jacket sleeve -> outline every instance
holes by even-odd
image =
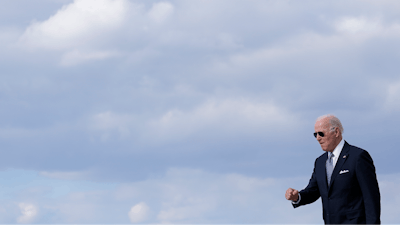
[[[314,170],[311,177],[311,178],[307,187],[300,191],[301,198],[299,203],[297,204],[293,204],[293,207],[296,208],[302,205],[304,205],[312,203],[316,201],[320,196],[319,188],[318,185],[315,172],[316,163],[315,161]]]
[[[376,173],[372,158],[367,151],[363,151],[357,161],[356,174],[361,190],[365,207],[366,220],[366,224],[381,224],[380,217],[381,210],[380,197],[380,193],[378,184],[376,176]]]

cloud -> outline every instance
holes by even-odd
[[[157,26],[165,22],[174,12],[174,5],[169,2],[164,1],[153,4],[151,8],[146,12],[143,4],[138,4],[125,0],[75,0],[71,4],[65,5],[53,15],[44,21],[36,21],[26,28],[24,32],[20,37],[18,43],[21,48],[32,50],[47,50],[61,52],[60,66],[69,67],[89,62],[108,59],[123,55],[125,48],[120,46],[126,44],[126,41],[133,42],[137,41],[140,47],[143,41],[141,36],[145,35],[154,25],[157,30]]]
[[[326,68],[338,69],[327,62],[335,62],[339,64],[345,64],[347,60],[342,59],[349,57],[349,59],[361,49],[368,51],[374,45],[371,42],[378,44],[380,40],[394,40],[400,36],[400,24],[396,21],[389,20],[375,16],[362,16],[358,17],[350,16],[344,17],[330,17],[320,21],[329,32],[324,32],[313,27],[309,27],[301,32],[294,32],[277,42],[270,41],[268,45],[260,45],[256,48],[243,48],[230,54],[226,54],[225,57],[214,61],[215,74],[241,75],[246,77],[253,76],[261,77],[266,73],[271,75],[278,74],[284,74],[286,70],[291,72],[296,68],[301,71],[305,71],[304,65],[314,68],[322,64]],[[242,41],[246,41],[247,35],[241,35]],[[359,66],[362,62],[352,61]],[[357,55],[357,57],[365,57],[365,55]],[[258,71],[264,71],[260,74]],[[290,67],[286,67],[289,63]]]
[[[21,31],[15,28],[8,28],[2,27],[1,31],[0,32],[0,49],[3,51],[7,52],[7,51],[12,49],[13,48],[9,48],[14,45],[14,41],[21,35]],[[0,55],[1,57],[2,55],[2,54]]]
[[[400,174],[390,174],[378,176],[379,184],[381,192],[382,212],[382,224],[387,223],[397,223],[400,219],[400,210],[397,206],[400,202],[400,195],[396,194],[390,194],[396,192],[400,187]]]
[[[107,195],[105,192],[99,191],[78,191],[76,192],[68,193],[68,195],[62,197],[56,201],[47,201],[44,205],[48,210],[48,214],[56,213],[57,217],[55,218],[49,218],[49,223],[60,223],[60,221],[64,221],[64,223],[99,223],[103,220],[107,219],[112,208],[108,208],[108,210],[104,210],[104,202]]]
[[[148,15],[152,20],[158,23],[161,23],[167,19],[173,14],[174,10],[174,6],[169,2],[157,2],[159,3],[154,3],[151,9],[149,10]]]
[[[135,140],[135,144],[142,143],[144,148],[167,143],[188,140],[206,131],[206,135],[222,137],[227,137],[245,135],[271,135],[278,130],[282,130],[292,127],[292,129],[298,125],[297,116],[289,113],[286,109],[269,101],[256,101],[245,98],[240,98],[234,99],[214,98],[195,104],[189,108],[164,109],[163,111],[146,115],[136,114],[125,114],[108,111],[93,115],[89,124],[89,132],[94,135],[100,137],[101,141],[120,140]],[[184,90],[178,90],[178,92],[184,92],[189,93]]]
[[[388,84],[386,89],[387,95],[385,103],[385,106],[388,111],[396,111],[400,110],[400,104],[399,106],[400,98],[400,81],[396,81],[398,82],[392,82]]]
[[[157,215],[157,219],[162,223],[175,223],[171,221],[183,221],[196,218],[199,219],[202,215],[206,214],[209,210],[215,210],[215,206],[213,206],[213,203],[206,200],[196,199],[192,199],[190,205],[172,207],[168,209],[163,210]]]
[[[148,215],[149,209],[149,207],[144,202],[140,202],[132,207],[128,213],[129,218],[132,223],[137,223],[145,221]]]
[[[120,0],[76,1],[64,6],[50,17],[43,12],[39,18],[45,18],[27,27],[20,42],[38,50],[31,55],[21,54],[19,60],[6,64],[8,74],[1,83],[5,119],[0,134],[8,147],[6,165],[52,171],[77,171],[77,164],[104,169],[100,176],[108,176],[123,165],[131,169],[139,164],[151,171],[182,163],[211,168],[204,161],[217,161],[221,168],[227,168],[226,159],[211,154],[217,152],[230,152],[229,164],[234,165],[244,160],[239,154],[247,150],[249,156],[262,151],[271,152],[284,144],[286,149],[308,148],[312,140],[304,139],[305,146],[295,146],[298,142],[279,141],[286,137],[299,138],[309,127],[297,125],[311,120],[311,130],[314,117],[327,112],[339,112],[348,117],[358,114],[357,120],[373,111],[380,112],[381,108],[375,107],[373,101],[381,102],[380,90],[371,88],[376,83],[370,78],[376,75],[368,68],[388,59],[386,50],[394,48],[394,43],[381,38],[389,47],[384,49],[376,39],[356,44],[348,42],[353,28],[360,34],[385,30],[396,32],[396,14],[378,16],[363,3],[349,10],[336,2],[326,3],[329,7],[316,4],[289,4],[285,2],[257,1],[248,2],[234,1],[126,1]],[[42,132],[38,129],[25,129],[30,126],[43,127],[54,127],[60,124],[73,124]],[[198,158],[192,156],[198,148],[204,153]],[[47,85],[32,87],[41,80],[48,81]],[[64,29],[59,35],[53,32],[56,26]],[[50,57],[64,68],[53,67]],[[142,177],[146,177],[149,172],[141,168]],[[282,149],[275,157],[285,157]],[[394,87],[392,104],[397,100]],[[21,160],[16,153],[29,156]],[[244,168],[231,166],[232,170],[238,171]],[[136,160],[141,163],[130,164],[128,160]],[[255,164],[253,172],[262,170]],[[239,153],[231,155],[233,147]],[[372,46],[381,56],[370,50]],[[186,153],[177,155],[176,149]],[[381,71],[380,76],[384,77],[388,74]],[[125,152],[117,157],[116,151]],[[287,135],[293,131],[299,135]],[[385,67],[375,66],[379,71]],[[144,154],[132,156],[140,151]],[[359,113],[362,108],[368,112]]]
[[[107,33],[119,28],[123,23],[127,14],[128,2],[125,0],[75,0],[74,2],[65,6],[47,20],[42,22],[35,22],[26,29],[25,33],[21,36],[20,41],[25,46],[33,48],[41,48],[55,50],[62,50],[84,45],[100,39],[98,38],[107,34]]]
[[[17,222],[20,223],[29,223],[33,222],[36,216],[37,216],[38,210],[36,206],[32,204],[26,203],[19,203],[18,205],[21,211],[21,213],[22,215],[17,218]]]
[[[9,139],[25,137],[33,136],[33,133],[35,133],[31,130],[23,128],[0,128],[0,137],[4,139]]]
[[[270,50],[269,57],[272,61],[279,59],[286,60],[285,55],[293,55],[297,57],[304,52],[320,48],[322,53],[327,48],[333,50],[337,44],[348,45],[350,41],[366,40],[372,37],[384,37],[399,36],[399,25],[395,23],[387,23],[384,17],[373,16],[369,15],[356,17],[351,15],[339,17],[337,16],[326,19],[317,18],[317,23],[323,25],[327,29],[335,31],[328,34],[320,31],[312,24],[308,27],[304,24],[297,24],[304,20],[300,15],[306,8],[300,7],[298,14],[281,21],[286,24],[294,18],[298,19],[295,24],[303,27],[300,32],[296,29],[287,28],[289,34],[282,36],[282,28],[274,25],[272,17],[279,19],[281,15],[273,13],[274,9],[280,11],[291,10],[296,7],[285,3],[275,4],[268,2],[255,2],[251,4],[244,4],[239,2],[232,4],[228,1],[211,2],[193,1],[189,4],[182,1],[162,1],[153,3],[150,7],[126,0],[75,0],[73,3],[66,5],[55,14],[45,21],[35,22],[26,29],[20,40],[21,45],[28,48],[39,49],[62,50],[60,66],[73,66],[92,61],[109,59],[121,55],[128,55],[133,52],[140,52],[144,49],[163,49],[167,46],[174,46],[175,52],[180,52],[185,49],[234,50],[261,52],[259,47]],[[261,37],[255,40],[244,24],[257,23],[260,19],[267,24],[256,33]],[[236,20],[243,14],[246,16],[247,23]],[[264,38],[269,38],[264,41],[271,44],[265,45],[259,41]],[[257,41],[258,48],[251,47],[253,41]],[[291,49],[287,48],[292,42],[296,42]],[[269,37],[264,37],[269,33],[277,33]],[[284,44],[286,48],[282,48],[279,44]],[[165,23],[170,19],[172,23]],[[224,17],[220,16],[223,11]]]
[[[60,64],[63,66],[74,66],[83,63],[93,61],[103,60],[114,57],[115,57],[121,54],[116,52],[106,51],[90,51],[86,52],[78,50],[74,50],[64,54],[61,60]]]
[[[378,19],[372,20],[366,19],[368,18],[358,17],[345,17],[340,19],[336,22],[335,27],[338,31],[343,32],[352,33],[350,34],[363,33],[378,33],[382,30],[382,26],[380,21]]]
[[[284,199],[284,192],[288,187],[288,185],[296,186],[300,183],[306,184],[308,178],[302,178],[281,179],[277,178],[264,178],[250,177],[238,174],[221,174],[208,172],[201,170],[197,170],[181,168],[169,169],[164,177],[149,179],[144,181],[121,185],[116,191],[116,195],[117,199],[132,199],[143,198],[153,209],[158,209],[158,213],[147,221],[154,223],[299,223],[316,223],[322,221],[320,204],[316,204],[306,209],[294,210],[288,201]]]
[[[277,178],[248,176],[236,173],[216,173],[203,170],[186,168],[170,168],[164,175],[150,178],[140,181],[116,184],[106,187],[100,183],[69,181],[59,182],[58,178],[46,178],[40,182],[36,181],[37,177],[33,174],[32,180],[19,181],[24,184],[30,182],[29,189],[42,189],[46,186],[47,191],[32,192],[26,193],[24,189],[16,188],[14,184],[10,184],[7,190],[7,195],[36,199],[34,204],[19,200],[19,215],[15,214],[12,206],[15,199],[3,199],[0,205],[0,220],[4,223],[13,223],[4,219],[11,215],[13,220],[18,217],[18,223],[117,223],[121,224],[132,223],[176,223],[229,224],[233,223],[242,224],[313,224],[323,222],[320,198],[314,203],[294,209],[289,201],[284,198],[284,194],[287,188],[291,187],[300,190],[307,185],[311,173],[307,176]],[[399,220],[400,211],[397,206],[400,202],[400,195],[393,194],[400,186],[400,174],[378,174],[382,202],[382,222],[386,224],[395,223]],[[62,195],[48,195],[61,186],[65,186]]]
[[[151,209],[145,221],[162,222],[213,222],[213,218],[228,218],[233,211],[238,221],[251,222],[249,218],[259,218],[257,222],[270,221],[266,216],[284,217],[291,205],[280,199],[280,176],[308,174],[306,166],[293,170],[286,166],[320,153],[311,134],[315,117],[327,113],[334,113],[344,120],[349,140],[359,137],[358,144],[368,146],[365,142],[373,142],[380,156],[397,154],[392,146],[398,145],[397,132],[379,132],[397,127],[397,122],[384,111],[398,112],[399,90],[397,74],[399,25],[398,20],[398,4],[387,1],[382,5],[357,1],[352,3],[332,1],[321,4],[265,1],[192,1],[173,0],[169,1],[85,0],[68,1],[62,8],[42,11],[46,4],[38,0],[37,6],[22,17],[17,13],[1,21],[19,29],[2,29],[0,43],[10,54],[3,53],[2,67],[5,74],[0,84],[1,112],[0,136],[4,150],[2,160],[3,167],[35,169],[44,177],[51,179],[134,182],[127,192],[131,197],[115,200],[110,193],[96,193],[93,198],[85,198],[87,192],[66,197],[58,207],[72,222],[93,221],[92,215],[107,211],[109,201],[119,209],[112,212],[129,223],[127,213],[135,203],[144,201]],[[306,222],[308,209],[317,211],[315,218],[320,219],[318,202],[314,208],[299,209],[297,216]],[[199,168],[201,172],[177,170],[165,171],[171,167]],[[13,51],[10,42],[19,38],[20,49]],[[33,15],[40,19],[26,27]],[[192,177],[199,179],[192,184],[184,183]],[[382,157],[376,164],[390,165]],[[21,199],[15,202],[29,202],[30,199]],[[92,212],[85,215],[78,215],[82,211]],[[271,206],[260,201],[277,203]],[[238,174],[228,176],[217,172]]]
[[[388,40],[394,39],[400,37],[400,24],[396,21],[386,21],[381,17],[366,17],[362,16],[356,17],[346,16],[348,17],[342,17],[338,19],[334,22],[334,27],[338,33],[334,34],[339,38],[346,41],[342,44],[353,48],[362,45],[367,44],[371,46],[368,42],[372,40],[377,40],[381,39]]]
[[[120,139],[124,139],[130,136],[132,131],[138,128],[138,124],[135,115],[125,114],[120,114],[108,111],[106,112],[98,113],[92,117],[90,127],[93,131],[101,133],[101,140],[106,141],[112,137],[116,137]]]
[[[38,173],[40,174],[39,175],[49,178],[53,179],[70,180],[84,180],[90,177],[90,172],[88,171],[83,171],[85,172],[80,171],[74,172],[63,172],[59,171],[55,172],[43,171]]]
[[[258,102],[243,98],[231,99],[209,100],[199,105],[191,110],[185,110],[173,109],[163,114],[160,118],[150,121],[149,126],[151,135],[161,139],[183,139],[196,133],[205,131],[214,133],[217,129],[219,133],[223,133],[227,135],[232,134],[236,135],[253,134],[263,132],[270,132],[296,125],[296,116],[291,114],[284,109],[273,103],[269,102]]]

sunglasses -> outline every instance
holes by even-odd
[[[317,138],[317,135],[321,136],[319,137],[324,137],[325,134],[322,132],[317,132],[313,133],[315,138]],[[334,131],[335,129],[335,127],[331,127],[330,130],[330,131]]]
[[[314,136],[316,139],[318,134],[320,137],[324,137],[324,133],[322,132],[316,132],[315,131]]]

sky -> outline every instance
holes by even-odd
[[[321,202],[294,209],[283,195],[289,186],[300,190],[308,184],[316,157],[324,153],[313,136],[315,119],[323,114],[335,114],[344,126],[344,139],[349,143],[367,150],[374,160],[382,198],[382,224],[400,223],[400,175],[399,158],[400,68],[400,1],[348,1],[226,0],[2,0],[0,10],[0,223],[31,223],[118,224],[141,223],[208,224],[323,224]]]

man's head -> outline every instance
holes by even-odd
[[[342,139],[343,128],[341,123],[339,119],[333,115],[327,114],[329,115],[325,115],[318,118],[315,124],[315,131],[314,135],[319,143],[320,143],[322,150],[330,152],[332,152]]]

